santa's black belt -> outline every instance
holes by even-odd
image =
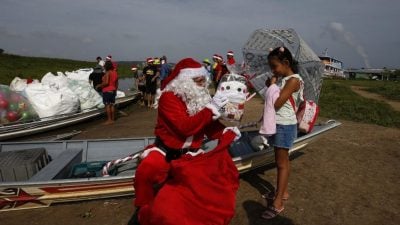
[[[185,148],[177,149],[171,148],[165,145],[159,137],[156,137],[154,144],[160,149],[164,152],[166,153],[166,158],[167,162],[171,162],[169,161],[173,160],[177,159],[181,157],[181,155],[185,154],[188,152],[196,152],[200,149],[196,148]]]

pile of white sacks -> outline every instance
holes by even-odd
[[[64,114],[74,113],[91,109],[100,108],[104,108],[104,104],[102,102],[102,98],[94,89],[89,82],[89,76],[93,69],[80,69],[76,71],[63,73],[58,71],[56,76],[50,72],[43,76],[41,82],[35,80],[28,85],[26,79],[22,79],[17,77],[10,83],[10,90],[15,91],[20,93],[28,99],[32,106],[39,116],[41,118],[49,117]],[[125,96],[123,92],[117,91],[117,98]]]

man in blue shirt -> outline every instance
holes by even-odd
[[[170,69],[167,63],[167,59],[166,56],[162,56],[161,59],[160,77],[161,84],[163,80],[168,77],[169,73],[170,73]]]

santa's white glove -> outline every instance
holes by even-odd
[[[211,104],[212,104],[217,107],[218,111],[219,110],[223,107],[229,102],[228,98],[219,92],[216,92],[216,93],[212,99]]]
[[[237,128],[239,127],[234,126],[236,127],[226,127],[223,131],[223,133],[227,132],[229,130],[235,133],[236,135],[235,139],[233,140],[236,141],[241,137],[241,133],[239,129]]]
[[[213,118],[214,120],[218,119],[221,115],[219,111],[223,107],[227,104],[229,100],[228,99],[226,96],[224,96],[218,92],[217,92],[212,99],[210,103],[205,106],[213,112]]]

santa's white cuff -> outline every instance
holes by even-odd
[[[213,120],[217,120],[221,115],[219,112],[217,107],[213,104],[212,103],[208,103],[205,107],[211,110],[213,114],[212,118]]]
[[[241,133],[239,129],[237,128],[239,127],[234,126],[236,127],[227,127],[223,130],[223,134],[229,130],[235,133],[236,135],[235,139],[233,140],[236,141],[241,137]]]

